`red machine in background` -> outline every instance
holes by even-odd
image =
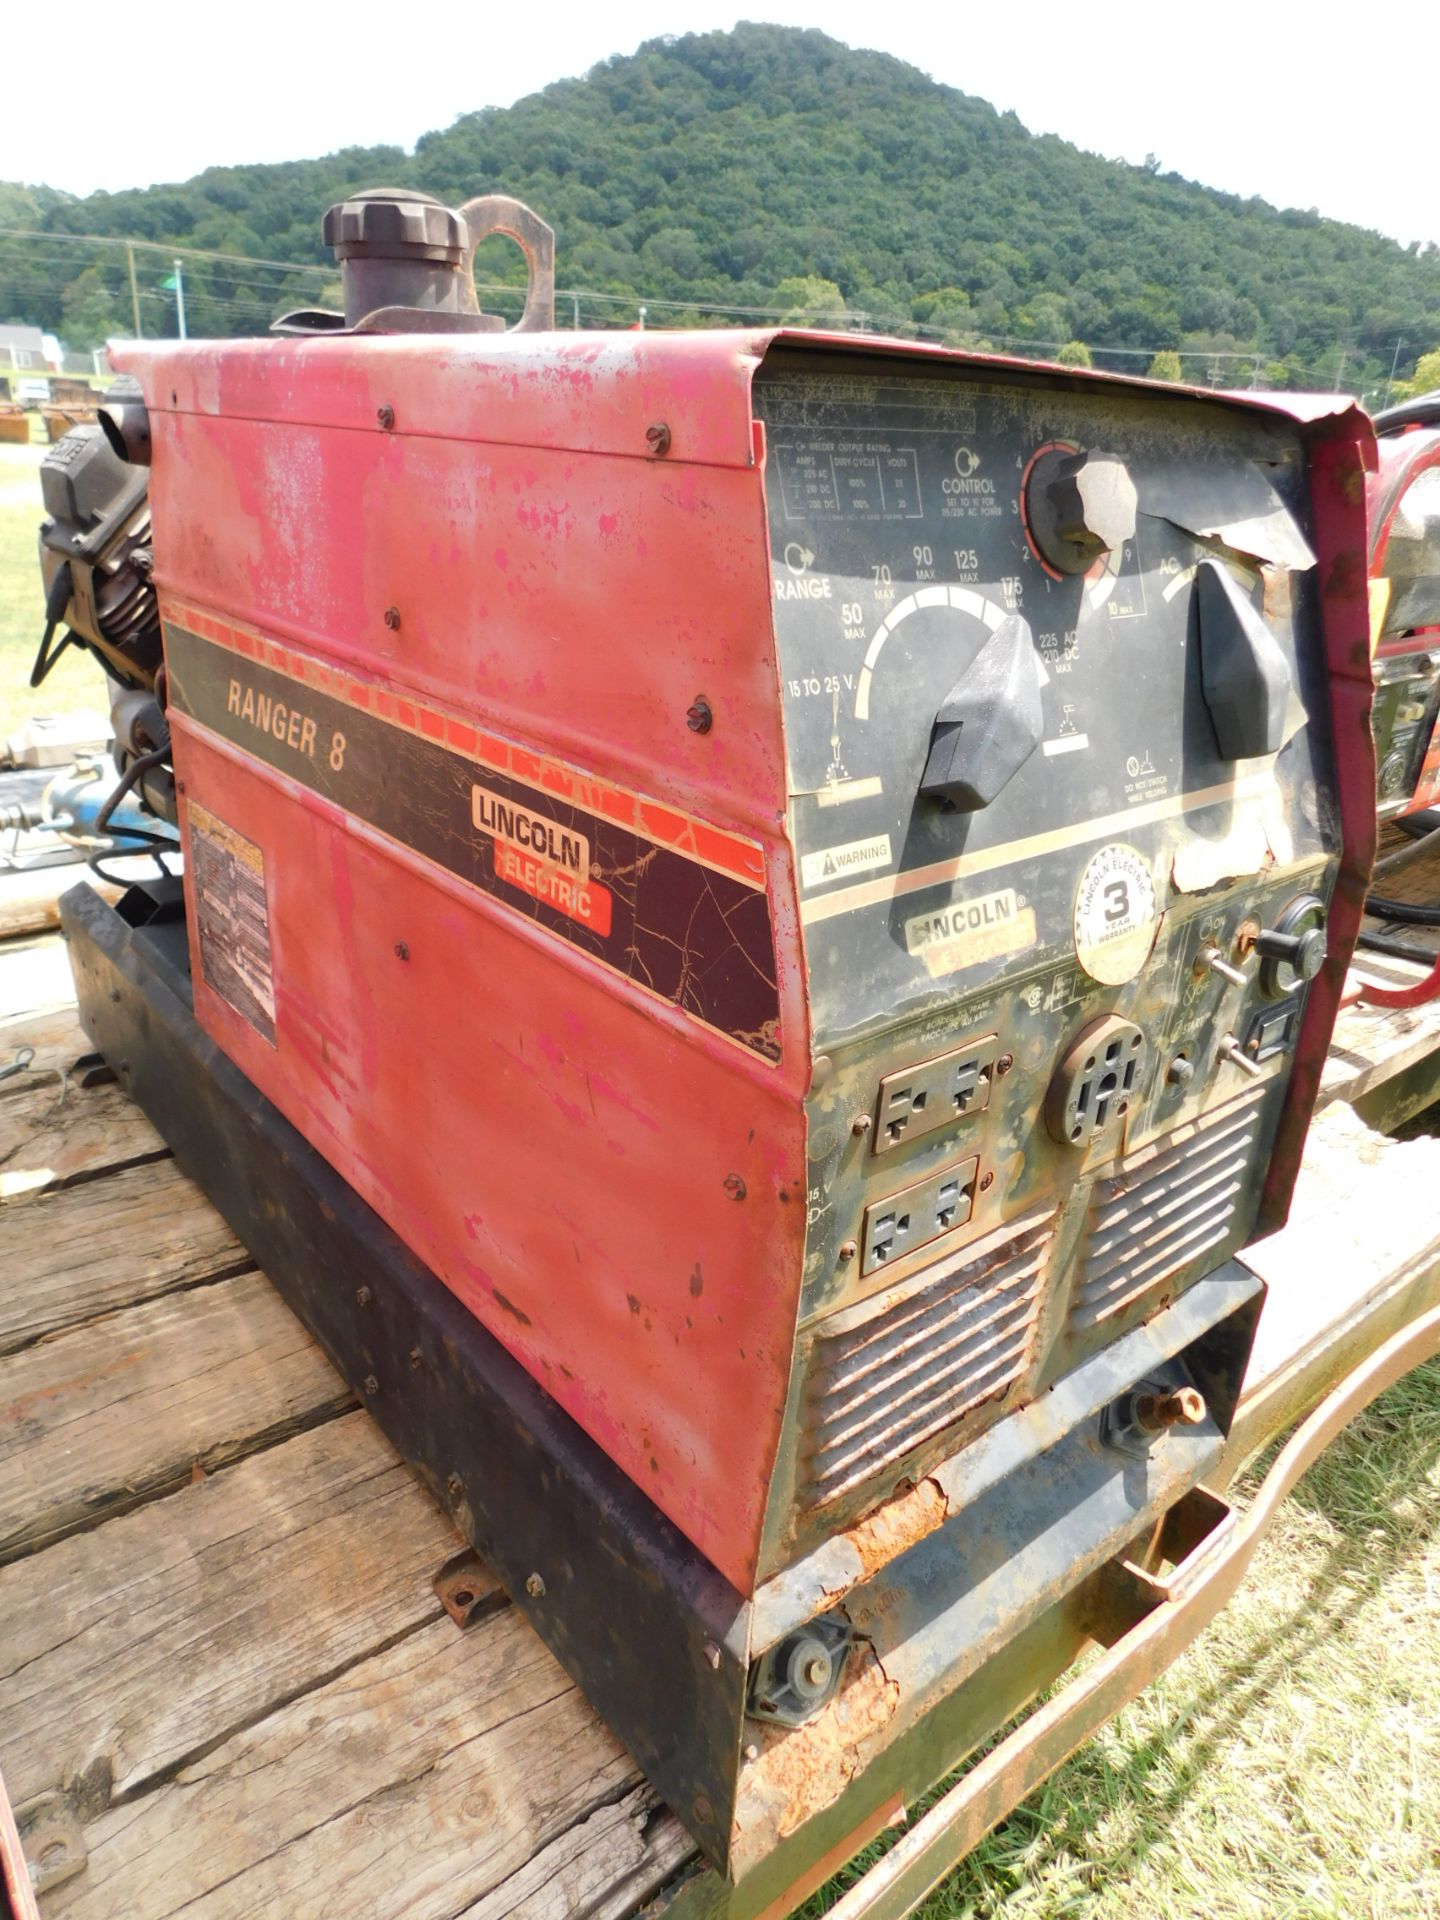
[[[1420,856],[1440,827],[1440,812],[1431,811],[1440,799],[1440,395],[1430,393],[1376,416],[1379,461],[1368,487],[1376,692],[1372,723],[1376,746],[1379,815],[1418,844],[1385,854],[1377,863],[1371,913],[1399,926],[1440,927],[1440,904],[1390,898],[1385,877]],[[1366,986],[1366,999],[1386,1008],[1418,1005],[1440,994],[1440,962],[1437,958],[1428,980],[1400,989]],[[1366,947],[1406,959],[1430,960],[1429,949],[1369,931],[1361,936]]]
[[[115,449],[150,463],[166,721],[186,854],[185,897],[69,910],[85,1018],[176,1148],[724,1871],[759,1874],[801,1833],[847,1835],[977,1745],[1084,1643],[1086,1583],[1138,1540],[1192,1544],[1240,1387],[1262,1289],[1230,1255],[1284,1217],[1356,928],[1374,839],[1362,497],[1370,428],[1344,402],[1297,409],[872,340],[795,333],[559,334],[547,331],[548,232],[521,208],[378,193],[326,216],[345,274],[345,314],[291,315],[279,340],[127,348],[132,385],[103,416]],[[506,337],[475,310],[468,256],[497,223],[523,240],[536,270],[524,329]]]

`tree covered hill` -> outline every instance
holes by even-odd
[[[558,229],[560,286],[580,290],[584,324],[632,324],[637,302],[652,302],[652,321],[696,325],[750,307],[1042,352],[1083,341],[1098,361],[1141,368],[1160,349],[1181,352],[1187,377],[1384,389],[1398,342],[1400,376],[1440,340],[1440,249],[1403,247],[1377,233],[1205,189],[1173,174],[1088,155],[886,55],[849,49],[818,32],[742,23],[736,30],[657,40],[514,105],[467,115],[407,153],[395,148],[356,149],[286,165],[210,169],[185,184],[75,199],[46,190],[0,187],[0,225],[39,228],[41,241],[0,240],[0,314],[56,328],[74,344],[129,326],[130,292],[123,249],[49,239],[60,234],[125,236],[293,263],[309,272],[186,263],[191,331],[229,333],[261,329],[278,310],[324,294],[319,219],[326,204],[361,185],[417,185],[452,202],[497,189],[528,199]],[[174,331],[163,257],[138,250],[145,330]],[[511,255],[484,259],[483,276],[513,278]]]

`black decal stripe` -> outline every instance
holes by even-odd
[[[767,895],[738,880],[453,751],[167,622],[166,647],[170,702],[178,711],[600,961],[612,970],[771,1061],[780,1059],[778,986]],[[472,789],[477,784],[587,840],[592,879],[611,895],[611,926],[605,936],[501,879],[495,871],[494,838],[472,824]],[[268,730],[246,716],[261,699],[279,703],[301,723],[281,726],[273,714]]]

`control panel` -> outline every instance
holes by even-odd
[[[865,1476],[914,1469],[925,1393],[946,1385],[943,1448],[1073,1366],[1242,1245],[1252,1231],[1308,984],[1323,963],[1338,833],[1304,452],[1292,423],[1189,396],[1027,371],[772,352],[755,380],[755,406],[765,431],[771,570],[788,757],[789,803],[818,1067],[810,1103],[809,1225],[802,1315],[820,1355],[845,1327],[865,1393],[816,1454],[815,1484],[863,1500]],[[879,1385],[902,1352],[924,1373],[902,1392]]]
[[[788,372],[777,353],[756,382],[756,408],[766,427],[774,588],[805,939],[821,1045],[911,1009],[1046,965],[1080,964],[1092,981],[1119,986],[1141,971],[1173,899],[1270,866],[1324,857],[1328,796],[1314,741],[1324,710],[1315,661],[1296,647],[1296,624],[1314,604],[1297,438],[1287,427],[1191,401],[937,371]]]

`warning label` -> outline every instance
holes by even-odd
[[[275,1007],[264,861],[261,849],[197,804],[188,811],[188,862],[192,883],[201,969],[206,984],[273,1046],[275,1042]]]
[[[812,887],[862,871],[890,866],[892,860],[891,843],[888,833],[867,839],[804,854],[801,860],[801,877],[803,886]]]

